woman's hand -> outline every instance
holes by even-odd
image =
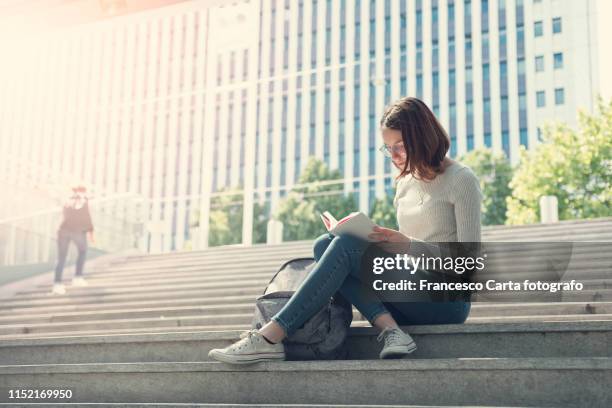
[[[374,232],[368,235],[369,238],[380,242],[403,243],[409,243],[411,239],[398,231],[392,229],[376,226],[372,228]]]

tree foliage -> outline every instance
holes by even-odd
[[[578,129],[573,129],[564,124],[558,123],[548,124],[543,130],[543,143],[528,151],[521,151],[520,164],[511,181],[512,194],[507,200],[508,211],[507,216],[509,224],[537,223],[540,219],[539,200],[542,195],[553,195],[557,197],[559,206],[559,220],[603,217],[612,215],[611,203],[612,195],[612,102],[605,103],[600,98],[596,112],[591,115],[580,112]]]
[[[320,216],[321,212],[328,211],[336,217],[341,217],[351,212],[356,211],[357,205],[353,194],[345,195],[343,191],[343,182],[326,184],[325,181],[341,179],[341,173],[337,170],[330,170],[325,163],[312,157],[306,165],[299,179],[297,187],[293,188],[281,202],[274,214],[275,218],[283,223],[283,241],[312,239],[325,232]]]
[[[389,194],[381,198],[376,199],[371,207],[370,213],[370,217],[376,224],[384,227],[398,230],[398,226],[397,219],[396,210],[393,204],[394,195]]]
[[[506,199],[511,193],[511,189],[509,185],[512,178],[512,167],[506,156],[500,153],[496,154],[489,148],[478,149],[473,150],[462,156],[458,160],[471,168],[480,181],[480,185],[483,196],[483,202],[482,211],[483,215],[482,222],[485,225],[499,225],[505,223],[507,210]]]

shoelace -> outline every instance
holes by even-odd
[[[252,330],[245,331],[239,335],[241,339],[249,337],[247,338],[249,338],[254,336],[258,334],[258,330],[256,329],[250,329]]]
[[[392,328],[388,327],[386,327],[377,337],[377,341],[379,342],[383,340],[384,337],[386,344],[389,339],[398,340],[398,341],[401,339],[402,335],[399,329]]]

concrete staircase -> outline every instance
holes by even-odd
[[[259,406],[302,404],[306,406],[380,405],[405,406],[538,406],[610,407],[612,402],[612,251],[590,253],[587,246],[572,259],[572,267],[584,271],[585,293],[563,295],[564,302],[475,302],[467,324],[406,327],[420,348],[406,360],[379,361],[376,333],[356,311],[349,343],[349,360],[263,363],[245,367],[233,367],[208,360],[208,350],[230,344],[237,339],[240,331],[249,327],[254,301],[281,263],[290,257],[311,256],[311,242],[296,242],[272,246],[224,247],[204,251],[127,257],[88,270],[89,287],[68,289],[67,296],[50,296],[50,283],[30,288],[0,302],[0,402],[15,403],[8,399],[8,389],[72,389],[71,403],[165,403],[240,404]],[[483,241],[612,241],[612,218],[529,226],[484,228]],[[52,402],[43,400],[30,400],[26,402]]]

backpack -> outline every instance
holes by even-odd
[[[283,340],[287,360],[322,360],[345,359],[347,355],[345,343],[352,320],[352,305],[337,292],[324,307],[308,320],[292,335]],[[265,289],[263,295],[256,299],[254,316],[252,322],[252,328],[259,329],[271,319],[286,304],[315,265],[315,258],[295,258],[284,263],[272,278]]]

